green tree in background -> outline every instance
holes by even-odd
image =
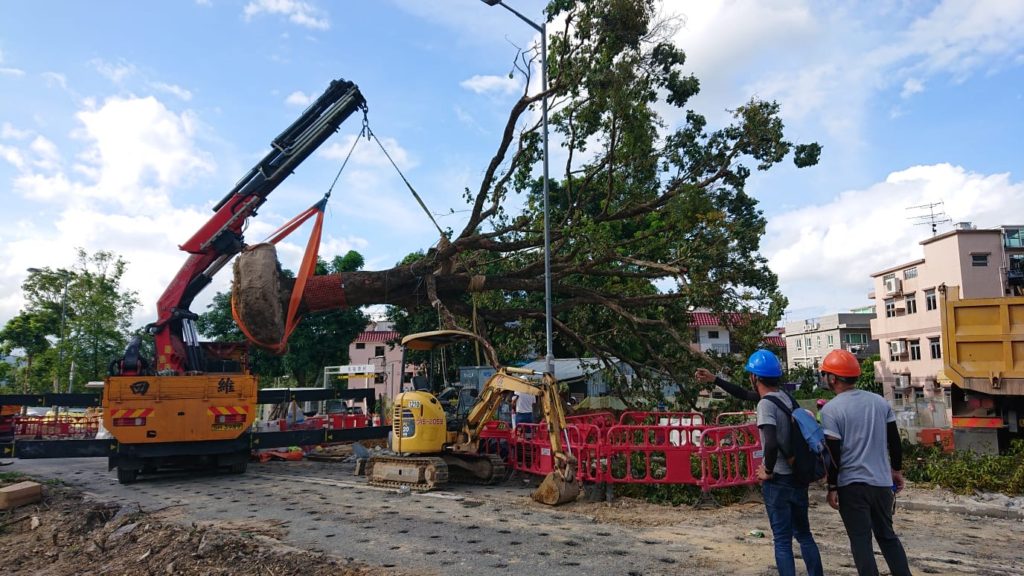
[[[136,291],[124,289],[121,285],[126,267],[125,261],[111,252],[99,251],[91,255],[79,248],[75,265],[70,269],[33,269],[22,285],[27,307],[7,324],[0,333],[6,353],[19,349],[27,356],[24,380],[32,392],[53,391],[56,384],[63,391],[79,389],[85,382],[105,378],[109,361],[121,354],[129,338],[131,318],[139,302]]]
[[[862,360],[861,363],[861,374],[857,381],[856,387],[865,390],[881,395],[883,394],[883,388],[881,382],[875,382],[875,372],[874,363],[880,360],[880,355],[876,354]]]
[[[315,386],[322,377],[324,366],[343,365],[349,363],[348,346],[366,327],[369,318],[357,307],[309,314],[301,319],[289,340],[288,350],[283,356],[276,356],[254,346],[250,348],[250,369],[261,378],[261,385],[272,386],[275,379],[286,375],[294,378],[290,385],[300,387]],[[196,326],[203,335],[217,341],[245,341],[244,337],[231,316],[230,293],[217,293],[205,313],[201,314]],[[350,272],[361,269],[364,264],[363,257],[357,252],[351,251],[343,256],[338,256],[329,261],[318,258],[316,274],[326,274]],[[284,271],[290,277],[294,277],[292,272]]]

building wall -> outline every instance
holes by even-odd
[[[693,343],[698,350],[702,352],[713,351],[722,354],[726,354],[730,353],[730,335],[728,330],[723,326],[702,326],[695,329],[696,342]]]
[[[800,366],[818,367],[826,354],[835,349],[843,348],[851,351],[859,358],[865,358],[877,352],[877,344],[871,339],[870,322],[874,315],[857,313],[838,313],[801,321],[786,323],[785,330],[787,366],[793,368]]]
[[[357,337],[349,346],[349,363],[353,365],[373,365],[378,371],[378,377],[349,378],[348,389],[374,388],[378,396],[382,394],[391,399],[402,390],[402,383],[410,380],[402,374],[403,347],[399,346],[391,346],[387,344],[387,339],[397,336],[388,323],[371,323],[364,332]]]
[[[940,339],[941,325],[940,307],[942,298],[939,285],[960,286],[964,298],[995,297],[1003,295],[1005,278],[1003,271],[1002,235],[1000,230],[956,230],[922,241],[924,258],[873,274],[873,297],[876,303],[876,317],[871,323],[872,334],[878,339],[881,361],[876,364],[876,379],[882,382],[885,396],[898,407],[920,399],[948,396],[948,388],[942,388],[941,372],[943,365]],[[889,277],[899,279],[898,290],[888,290],[886,281]],[[974,256],[987,255],[987,265],[981,266],[974,265]]]

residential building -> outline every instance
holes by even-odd
[[[1019,293],[1024,283],[1024,226],[1010,226],[982,230],[961,222],[955,229],[921,241],[925,257],[873,273],[874,291],[868,295],[875,301],[876,317],[871,323],[871,332],[879,341],[881,361],[876,364],[875,378],[882,383],[885,395],[897,408],[935,401],[929,409],[917,413],[931,412],[930,422],[920,422],[921,427],[948,427],[951,403],[950,383],[942,377],[941,319],[939,308],[941,301],[940,285],[959,286],[961,298],[986,298]],[[934,409],[940,401],[946,410]]]
[[[399,340],[400,334],[393,329],[393,324],[389,322],[370,322],[366,330],[359,334],[349,346],[350,365],[374,365],[374,376],[358,376],[349,378],[348,385],[349,389],[374,388],[378,396],[382,394],[391,399],[403,390],[402,385],[411,382],[411,374],[402,374],[402,366],[403,348],[398,345],[393,346],[388,343]]]
[[[817,368],[826,354],[835,349],[845,349],[855,354],[860,360],[878,353],[878,342],[872,338],[871,327],[871,320],[876,317],[872,308],[870,313],[855,311],[847,313],[837,313],[785,324],[785,345],[788,368],[805,367]]]
[[[690,313],[690,326],[692,333],[691,348],[696,351],[705,352],[713,352],[719,354],[739,354],[743,352],[737,344],[732,342],[729,327],[726,323],[732,326],[736,326],[744,323],[744,315],[740,313],[728,313],[725,321],[717,314],[704,310]],[[773,349],[784,363],[786,350],[781,328],[777,328],[764,336],[762,342]]]

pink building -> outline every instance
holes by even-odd
[[[875,379],[882,382],[885,396],[898,408],[926,399],[941,401],[948,415],[944,421],[938,413],[934,422],[920,423],[925,427],[949,426],[948,412],[950,405],[950,384],[942,376],[942,352],[940,338],[939,285],[959,286],[962,298],[1000,297],[1018,291],[1012,270],[1020,270],[1020,226],[981,230],[975,229],[968,223],[960,223],[956,229],[921,241],[925,257],[871,274],[875,289],[867,296],[875,301],[876,314],[871,323],[871,335],[878,340],[881,359],[876,365]]]
[[[399,332],[393,330],[392,324],[387,322],[371,322],[367,327],[349,346],[350,365],[373,365],[375,375],[371,377],[354,377],[349,379],[348,389],[374,388],[378,396],[382,395],[390,399],[402,390],[402,383],[411,381],[409,377],[402,374],[402,364],[403,348],[396,343],[400,338]],[[394,347],[390,343],[395,343]]]

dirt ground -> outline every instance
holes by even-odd
[[[243,520],[196,523],[182,522],[184,513],[178,505],[144,512],[114,503],[94,501],[56,481],[44,485],[44,501],[0,514],[0,565],[6,574],[68,575],[75,574],[153,574],[223,575],[244,573],[278,575],[404,576],[414,574],[413,567],[384,568],[362,565],[348,558],[306,551],[283,544],[280,539],[289,527],[272,523],[247,523]],[[1024,532],[1024,522],[1016,512],[1006,519],[971,513],[975,505],[998,510],[1000,505],[1012,510],[1019,502],[990,503],[991,498],[967,499],[936,490],[911,488],[900,498],[907,509],[897,512],[897,526],[917,574],[1024,574],[1024,555],[1019,548]],[[721,573],[725,561],[731,574],[773,574],[770,532],[762,504],[754,502],[713,509],[687,509],[656,505],[621,497],[611,503],[576,501],[558,510],[589,519],[598,535],[604,526],[626,527],[642,535],[644,543],[675,541],[701,543],[683,571],[695,574]],[[812,503],[812,525],[831,574],[855,574],[839,515],[822,503]],[[19,480],[8,476],[0,485]]]
[[[52,484],[44,487],[44,501],[0,514],[0,566],[5,574],[62,575],[82,574],[125,575],[183,574],[211,576],[241,573],[238,565],[244,561],[246,573],[276,575],[394,576],[401,572],[363,566],[337,558],[288,547],[277,540],[274,526],[258,525],[246,526],[236,522],[184,527],[173,521],[174,508],[144,513],[104,503],[90,502],[75,490]]]

